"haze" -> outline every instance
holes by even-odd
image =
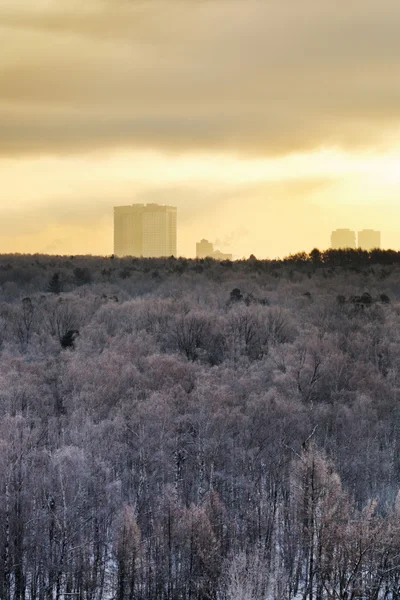
[[[179,213],[179,254],[193,257],[197,240],[205,236],[236,256],[271,257],[328,245],[330,230],[340,227],[381,229],[384,247],[399,248],[400,206],[400,4],[395,0],[328,3],[323,0],[282,1],[194,0],[70,1],[0,1],[0,168],[2,187],[0,210],[0,252],[40,252],[66,254],[110,254],[112,250],[112,206],[119,204],[152,201],[177,205]]]

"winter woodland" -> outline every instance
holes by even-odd
[[[26,256],[0,255],[0,600],[397,600],[400,594],[400,255],[394,252],[315,251],[278,261],[217,262],[210,260]]]

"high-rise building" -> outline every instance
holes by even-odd
[[[177,255],[177,207],[154,204],[132,204],[134,205],[114,207],[114,255],[121,256],[165,257]]]
[[[363,230],[358,233],[358,247],[364,250],[370,251],[370,250],[381,247],[381,232],[373,230]]]
[[[154,204],[148,204],[143,207],[142,218],[142,229],[143,233],[142,240],[142,255],[145,257],[159,257],[176,256],[177,250],[177,211],[176,207]]]
[[[356,248],[356,237],[355,232],[348,229],[338,229],[333,231],[331,235],[331,248],[333,249]]]
[[[117,256],[141,256],[143,252],[142,250],[143,242],[142,213],[144,205],[139,205],[135,205],[114,207],[114,254]]]

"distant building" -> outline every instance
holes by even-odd
[[[363,230],[358,233],[358,247],[364,250],[369,251],[376,248],[381,248],[381,232],[373,230]]]
[[[196,243],[196,258],[205,258],[209,257],[218,260],[232,260],[232,254],[222,252],[218,250],[214,250],[214,244],[205,239],[202,239],[200,242]]]
[[[222,261],[223,260],[232,260],[232,254],[230,253],[224,253],[218,250],[214,250],[212,257],[213,258],[216,260]]]
[[[143,239],[142,216],[143,205],[132,205],[128,206],[122,206],[114,207],[114,254],[117,256],[141,256],[143,252]]]
[[[154,204],[134,204],[132,205],[114,207],[114,255],[119,256],[127,256],[160,257],[177,256],[177,207]]]
[[[356,236],[355,232],[348,229],[338,229],[332,232],[331,237],[331,249],[340,249],[349,248],[356,249]]]
[[[198,258],[202,258],[211,257],[214,252],[214,248],[212,243],[205,239],[202,239],[200,242],[196,243],[196,257]]]
[[[153,204],[148,204],[143,209],[142,219],[143,235],[142,243],[143,247],[142,255],[145,257],[161,257],[176,256],[177,252],[177,211],[176,207]]]

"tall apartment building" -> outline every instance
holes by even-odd
[[[363,230],[358,233],[358,247],[364,250],[370,251],[370,250],[381,247],[381,232],[373,230]]]
[[[177,207],[154,204],[132,204],[134,205],[114,207],[114,255],[121,256],[165,257],[177,255]]]
[[[355,232],[348,229],[338,229],[333,231],[331,235],[331,248],[333,249],[356,248],[356,237]]]
[[[114,254],[117,256],[142,256],[142,251],[143,234],[142,227],[142,213],[143,205],[131,205],[129,206],[122,206],[114,207]]]

